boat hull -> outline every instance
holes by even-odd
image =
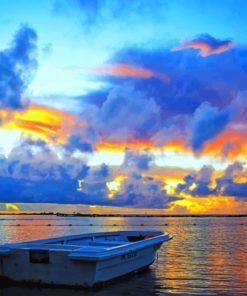
[[[20,246],[11,246],[11,250],[4,253],[3,248],[0,258],[0,276],[5,277],[11,280],[21,282],[73,286],[92,287],[97,284],[111,280],[139,270],[152,264],[156,257],[156,253],[162,243],[160,242],[146,244],[142,246],[140,243],[134,243],[127,247],[111,248],[111,252],[97,253],[97,256],[87,256],[78,248],[74,253],[69,250],[61,248],[59,249],[49,249],[40,247]],[[96,247],[91,247],[96,249]]]

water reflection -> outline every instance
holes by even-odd
[[[169,227],[169,232],[177,234],[171,243],[164,245],[161,251],[163,266],[158,265],[156,269],[156,274],[158,283],[163,284],[162,287],[172,287],[171,291],[185,291],[191,295],[227,295],[247,295],[247,283],[246,279],[247,269],[247,257],[246,248],[247,244],[246,225],[244,230],[239,227],[239,223],[235,223],[231,224],[233,218],[228,220],[219,220],[219,218],[209,219],[196,219],[195,223],[187,218],[183,222],[181,227],[180,221],[174,221],[174,225]]]
[[[2,220],[0,228],[0,242],[20,241],[44,237],[71,234],[85,232],[122,230],[129,229],[157,229],[167,231],[174,236],[173,240],[163,245],[159,253],[158,261],[154,263],[147,272],[119,280],[100,289],[91,291],[63,289],[17,287],[13,286],[0,288],[0,295],[13,295],[21,292],[26,295],[111,295],[215,295],[247,295],[247,218],[118,218],[110,218],[57,217],[53,216],[39,217],[19,217],[16,221],[16,216],[12,219],[8,216],[9,220]]]
[[[90,290],[80,289],[67,288],[27,287],[18,285],[14,287],[5,287],[1,289],[0,295],[3,296],[22,295],[31,296],[51,296],[55,295],[64,296],[68,296],[73,295],[77,296],[81,295],[82,296],[86,295],[88,296],[95,295],[99,296],[120,295],[127,295],[131,296],[142,295],[160,295],[161,288],[156,282],[155,274],[153,270],[147,270],[136,274],[127,276],[123,278],[116,280],[103,286],[94,288]]]

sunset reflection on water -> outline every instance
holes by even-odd
[[[100,289],[85,292],[81,289],[79,295],[111,295],[152,295],[247,295],[247,218],[161,218],[137,218],[109,217],[67,217],[45,216],[0,216],[1,221],[0,232],[0,242],[3,243],[85,232],[125,230],[130,229],[156,229],[166,231],[173,235],[173,239],[163,245],[159,252],[158,258],[148,271],[119,280],[113,282]],[[34,292],[35,288],[19,287],[27,295],[62,295],[74,295],[71,289],[62,289],[42,288]],[[16,291],[16,287],[1,287],[1,295],[10,295]]]

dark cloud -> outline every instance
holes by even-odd
[[[126,169],[130,169],[132,170],[134,169],[138,171],[148,171],[153,163],[153,157],[148,149],[143,150],[145,151],[140,152],[132,151],[127,149],[125,152],[125,159],[123,165]]]
[[[32,78],[37,65],[35,57],[37,36],[35,31],[27,26],[22,26],[20,30],[16,34],[10,48],[6,50],[0,52],[0,107],[3,108],[14,108],[12,109],[22,108],[23,106],[22,96]]]
[[[77,190],[78,184],[78,180],[86,178],[89,173],[90,169],[85,163],[85,161],[66,155],[66,157],[58,157],[56,153],[46,144],[41,142],[35,143],[29,140],[22,142],[19,146],[12,150],[8,158],[2,158],[0,165],[0,193],[2,202],[6,202],[11,201],[15,202],[19,201],[28,202],[37,202],[78,203],[83,202],[83,198],[84,194],[81,195]]]
[[[174,196],[169,196],[164,188],[164,181],[155,179],[149,176],[141,176],[141,171],[146,173],[153,167],[153,158],[150,154],[148,149],[143,150],[138,152],[127,149],[125,154],[125,158],[122,166],[122,170],[127,174],[127,178],[122,183],[120,191],[116,193],[115,197],[111,201],[113,205],[124,206],[129,206],[143,208],[164,208],[168,207],[169,203],[178,199]]]
[[[109,93],[110,89],[109,87],[107,88],[90,92],[90,94],[88,95],[84,95],[76,97],[74,98],[77,99],[79,101],[83,101],[84,104],[88,104],[95,105],[100,107],[106,101],[108,93]]]
[[[78,135],[72,135],[69,139],[67,144],[63,147],[71,152],[76,151],[74,150],[79,150],[80,152],[84,152],[89,153],[93,151],[92,145],[88,143],[83,141],[83,139]]]
[[[239,49],[236,53],[236,63],[238,63],[246,72],[247,70],[247,50],[246,48],[243,48]]]
[[[206,196],[214,194],[216,192],[215,188],[211,188],[210,186],[212,181],[212,175],[214,171],[214,170],[212,167],[208,166],[204,166],[199,172],[196,180],[196,184],[197,186],[193,189],[192,190],[192,195],[197,196]]]
[[[148,171],[152,164],[152,160],[149,156],[146,150],[139,154],[129,151],[127,152],[125,162],[120,170],[126,174],[126,178],[122,183],[118,191],[113,197],[109,198],[109,193],[108,182],[112,182],[116,176],[113,169],[104,164],[99,167],[88,167],[85,161],[75,158],[68,154],[58,157],[56,153],[46,144],[41,141],[36,145],[32,140],[22,141],[19,147],[12,150],[8,158],[2,157],[0,161],[0,190],[1,202],[15,202],[19,201],[28,202],[72,203],[118,206],[131,206],[139,208],[167,208],[170,202],[176,200],[176,197],[169,196],[163,188],[164,184],[161,180],[157,180],[151,177],[141,175],[139,171]]]
[[[97,169],[92,169],[85,179],[82,186],[82,194],[84,194],[84,202],[96,204],[115,206],[130,206],[140,208],[163,208],[168,207],[169,203],[178,199],[175,197],[169,196],[163,188],[165,186],[161,180],[156,180],[151,177],[144,177],[138,172],[141,170],[148,170],[150,159],[144,157],[148,155],[144,153],[138,155],[129,151],[126,155],[125,161],[122,166],[122,168],[127,175],[120,187],[120,189],[113,197],[109,198],[109,190],[106,184],[114,178],[113,174],[108,166],[104,165]]]
[[[176,188],[176,193],[180,194],[178,193],[184,192],[189,193],[190,189],[189,189],[193,184],[196,181],[195,176],[191,175],[186,175],[188,176],[185,176],[183,180],[183,184],[178,184]]]
[[[191,139],[189,143],[194,150],[201,150],[205,142],[214,138],[224,130],[229,123],[233,120],[238,120],[244,113],[246,109],[246,100],[247,94],[244,92],[239,94],[237,98],[234,100],[227,106],[221,110],[216,107],[211,105],[207,102],[201,104],[197,109],[192,120],[191,125]]]
[[[93,178],[95,179],[102,180],[102,178],[105,182],[108,178],[110,173],[109,172],[109,167],[107,165],[103,164],[102,164],[99,169],[93,171],[92,174]]]
[[[207,141],[215,137],[222,131],[223,131],[227,124],[229,123],[230,117],[228,110],[220,110],[216,107],[211,106],[210,104],[206,102],[201,105],[196,111],[194,117],[192,121],[192,125],[191,129],[192,137],[190,143],[191,147],[195,150],[200,150],[203,148],[203,144]]]
[[[120,192],[114,197],[114,201],[120,206],[128,205],[129,206],[143,208],[164,208],[168,207],[169,203],[173,201],[178,199],[178,198],[168,195],[166,191],[163,189],[164,185],[162,181],[154,179],[150,177],[144,177],[137,173],[131,173],[128,177],[124,182]]]
[[[179,184],[176,188],[176,193],[179,194],[183,192],[190,195],[195,197],[222,196],[232,196],[237,198],[246,199],[247,197],[246,191],[247,187],[247,182],[238,182],[234,179],[242,175],[247,177],[246,172],[241,163],[236,162],[236,163],[229,165],[226,169],[223,176],[216,179],[216,185],[212,188],[212,176],[215,170],[210,166],[205,166],[198,172],[194,172],[186,176],[183,181],[183,184]]]
[[[227,182],[226,185],[225,189],[224,189],[222,194],[225,196],[233,196],[237,198],[241,198],[246,200],[247,202],[247,182],[243,183]]]
[[[143,135],[152,134],[159,128],[160,111],[158,106],[153,99],[153,98],[147,98],[145,92],[135,89],[133,85],[128,83],[114,88],[110,91],[106,100],[103,104],[99,111],[99,118],[98,125],[101,130],[101,135],[106,138],[110,136],[112,138],[124,140],[136,138],[137,139],[141,139]]]
[[[247,177],[247,174],[242,164],[237,162],[233,164],[228,166],[228,167],[225,172],[225,173],[221,178],[217,179],[217,189],[219,194],[223,196],[233,196],[237,198],[247,199],[247,182],[243,182],[239,183],[235,181],[235,178],[238,177],[243,174]]]
[[[0,168],[0,175],[7,177],[11,175],[11,177],[18,179],[27,179],[30,181],[39,181],[43,179],[53,179],[62,180],[63,176],[68,176],[68,178],[73,179],[77,177],[80,178],[80,174],[82,169],[85,165],[85,160],[82,160],[75,158],[70,154],[63,155],[62,154],[60,158],[51,147],[47,144],[41,141],[35,142],[29,140],[25,141],[22,141],[19,146],[17,146],[9,153],[8,158],[4,158],[4,159]]]
[[[140,67],[149,68],[160,73],[166,73],[171,77],[171,81],[168,85],[154,78],[144,80],[136,78],[135,83],[136,88],[145,91],[147,97],[153,97],[156,102],[162,109],[164,116],[171,116],[175,114],[192,114],[201,103],[206,100],[222,108],[233,99],[231,93],[233,89],[239,90],[245,88],[246,74],[240,66],[236,65],[234,54],[230,52],[223,56],[212,57],[210,61],[206,60],[185,52],[177,52],[173,53],[166,49],[153,51],[145,51],[138,49],[125,49],[116,54],[109,62],[112,63],[133,64]],[[123,79],[115,78],[110,77],[108,81],[115,83],[123,82],[129,80],[127,78]],[[229,72],[237,75],[230,75]]]
[[[179,193],[178,194],[183,192],[190,195],[200,197],[205,197],[216,193],[216,189],[215,188],[211,188],[212,176],[214,169],[210,166],[204,166],[198,171],[200,172],[195,172],[186,176],[183,180],[183,184],[179,184],[176,188],[176,193]]]

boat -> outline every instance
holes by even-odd
[[[92,287],[99,283],[103,283],[147,267],[155,261],[157,251],[165,241],[169,241],[172,237],[170,234],[152,230],[103,232],[82,234],[65,236],[43,239],[14,243],[0,245],[0,277],[14,281],[21,282],[73,286]]]

